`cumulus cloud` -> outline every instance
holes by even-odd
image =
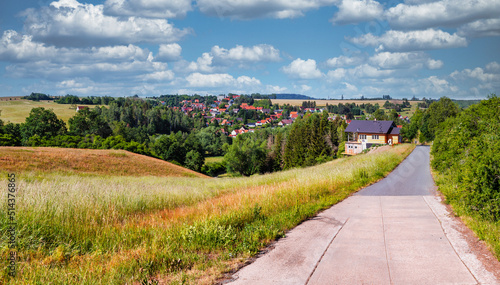
[[[283,87],[274,85],[266,85],[266,91],[269,93],[282,93],[288,90],[288,88],[287,87]]]
[[[74,0],[61,0],[56,2],[52,2],[49,7],[43,7],[39,9],[28,9],[22,13],[25,18],[24,28],[27,34],[32,35],[34,40],[57,46],[97,46],[121,44],[148,43],[164,43],[175,42],[190,33],[190,29],[178,29],[164,19],[150,19],[135,17],[121,18],[105,15],[103,11],[103,5],[82,4]]]
[[[207,0],[198,0],[197,5],[201,12],[210,16],[219,17],[227,17],[235,19],[248,19],[268,17],[281,19],[288,18],[293,18],[303,16],[306,11],[319,8],[323,6],[327,6],[335,4],[338,0],[296,0],[292,1],[286,0],[278,0],[274,1],[264,0],[221,0],[217,1]]]
[[[419,82],[422,87],[421,87],[425,93],[430,94],[453,94],[460,90],[459,89],[458,87],[452,84],[445,79],[437,77],[438,76],[429,76],[431,77],[420,79]]]
[[[241,76],[235,79],[232,75],[219,73],[214,74],[210,74],[192,73],[186,79],[190,87],[226,87],[235,86],[239,88],[246,86],[261,85],[261,82],[257,79],[253,77],[251,78],[247,76]]]
[[[214,46],[211,50],[211,53],[214,57],[216,62],[223,62],[225,63],[237,61],[242,62],[271,62],[280,60],[280,51],[272,46],[264,44],[261,44],[250,47],[246,47],[239,45],[233,48],[229,49],[222,48],[218,46]]]
[[[156,60],[163,61],[168,61],[166,62],[178,60],[181,58],[182,47],[179,44],[175,43],[171,44],[161,44],[159,47],[159,51]]]
[[[458,29],[457,34],[461,36],[472,37],[481,37],[496,36],[500,36],[500,17],[495,19],[491,19],[479,20],[462,26]]]
[[[240,67],[244,67],[247,63],[266,62],[275,62],[281,60],[280,55],[280,51],[272,46],[263,44],[250,47],[246,47],[239,45],[231,49],[227,49],[217,46],[212,47],[211,51],[204,53],[194,62],[189,63],[186,68],[185,64],[180,64],[179,69],[185,69],[191,72],[202,72],[209,73],[217,70],[219,71],[235,64],[240,64]]]
[[[177,18],[186,16],[187,12],[192,11],[191,0],[167,0],[169,1],[161,0],[107,0],[104,4],[104,12],[109,15],[120,16],[135,16],[153,18]]]
[[[376,54],[369,59],[370,64],[386,69],[420,69],[424,67],[431,69],[438,69],[443,66],[443,62],[439,60],[430,59],[429,56],[423,52],[382,52]]]
[[[6,76],[17,78],[45,78],[60,82],[64,78],[90,78],[98,81],[113,78],[122,79],[126,77],[133,77],[137,74],[158,72],[167,70],[167,64],[155,61],[150,51],[134,45],[79,48],[60,48],[39,43],[33,41],[31,36],[21,35],[14,31],[5,31],[0,40],[0,60],[13,64],[6,67]]]
[[[145,80],[162,81],[170,81],[174,79],[175,78],[175,74],[170,70],[165,70],[163,71],[159,71],[147,74],[141,75],[140,78],[141,80]]]
[[[282,69],[283,72],[294,78],[303,79],[317,79],[323,76],[322,75],[321,71],[317,68],[316,61],[312,59],[303,60],[299,58],[291,62],[288,66],[284,66]]]
[[[477,20],[493,18],[497,18],[500,13],[500,2],[496,0],[464,0],[460,1],[452,0],[439,0],[441,1],[419,3],[415,5],[404,4],[400,4],[387,10],[386,17],[392,27],[399,29],[422,29],[439,26],[446,27],[457,27]]]
[[[362,64],[367,59],[363,56],[359,56],[357,55],[350,57],[342,55],[342,56],[331,58],[326,61],[326,65],[329,67],[334,68],[353,66]]]
[[[147,49],[143,49],[135,45],[98,47],[86,48],[59,48],[52,46],[48,46],[42,43],[34,42],[31,35],[23,35],[11,30],[4,32],[0,42],[0,60],[11,62],[20,62],[49,61],[52,63],[64,64],[101,63],[106,62],[110,63],[128,61],[146,61],[152,55]]]
[[[339,10],[330,21],[334,24],[344,25],[345,24],[355,24],[360,22],[369,21],[381,18],[383,15],[383,6],[378,2],[374,0],[343,0],[338,7]]]
[[[486,70],[480,67],[477,67],[473,69],[465,69],[461,71],[456,71],[451,74],[451,77],[455,79],[456,80],[464,80],[473,79],[482,82],[500,82],[500,74],[498,73],[488,72],[487,69],[491,70],[491,64],[488,69],[488,65],[486,69]]]
[[[456,34],[450,34],[440,30],[429,29],[425,30],[409,31],[407,32],[391,30],[380,36],[376,36],[372,34],[366,34],[356,38],[349,39],[352,43],[364,46],[375,46],[377,51],[414,51],[440,49],[462,47],[467,46],[467,40],[463,37],[459,36]]]

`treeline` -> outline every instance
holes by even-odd
[[[446,97],[442,97],[439,101],[432,102],[426,110],[417,109],[411,119],[411,123],[403,125],[401,132],[402,140],[410,142],[417,138],[421,142],[430,142],[434,140],[436,132],[440,128],[439,125],[447,119],[451,117],[455,117],[460,111],[460,108],[450,99]]]
[[[64,95],[66,96],[62,96],[55,100],[56,103],[63,104],[71,104],[75,105],[79,104],[86,105],[107,105],[112,102],[116,100],[124,100],[126,99],[121,97],[115,98],[117,97],[103,96],[98,96],[80,97],[73,95]]]
[[[446,176],[449,183],[444,189],[447,199],[457,205],[469,215],[476,216],[494,222],[500,222],[500,98],[493,95],[489,99],[472,106],[453,117],[449,118],[439,125],[432,148],[433,159],[432,164],[433,168]]]
[[[322,114],[312,114],[302,119],[297,119],[291,127],[276,129],[263,129],[256,132],[237,136],[231,146],[227,145],[227,152],[224,157],[227,167],[230,172],[236,172],[248,176],[257,173],[263,173],[276,171],[298,167],[310,166],[331,160],[337,157],[338,154],[343,151],[343,143],[346,137],[344,131],[346,123],[339,119],[334,121],[328,120],[328,112]]]
[[[33,91],[30,95],[26,96],[23,97],[23,99],[31,100],[34,101],[47,100],[51,100],[55,99],[53,98],[48,95],[41,93],[33,93]]]

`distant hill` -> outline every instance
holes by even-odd
[[[292,99],[299,100],[297,99],[304,100],[314,100],[316,99],[305,95],[297,94],[276,94],[276,99]]]
[[[171,163],[158,159],[129,152],[122,150],[101,150],[81,149],[59,148],[37,147],[0,147],[0,169],[5,171],[16,172],[26,171],[45,172],[59,172],[75,174],[83,173],[90,174],[121,176],[149,176],[172,177],[207,177],[207,176]]]

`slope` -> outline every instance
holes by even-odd
[[[101,150],[79,149],[36,147],[0,147],[0,169],[11,172],[31,171],[44,172],[60,172],[70,174],[77,174],[81,173],[102,175],[125,176],[149,176],[172,177],[207,177],[204,175],[196,172],[162,160],[137,154],[122,150]]]

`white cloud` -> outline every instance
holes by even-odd
[[[342,55],[342,56],[331,58],[327,60],[326,65],[329,67],[334,68],[352,66],[359,65],[363,63],[366,59],[362,56],[356,56],[350,57]]]
[[[429,29],[423,30],[405,32],[401,31],[390,30],[381,36],[375,36],[371,34],[366,34],[356,38],[348,39],[353,43],[365,46],[376,46],[378,51],[413,51],[439,49],[462,47],[467,46],[467,41],[466,39],[455,34],[450,34],[440,30]]]
[[[282,93],[288,90],[288,88],[287,87],[283,87],[272,85],[266,85],[266,89],[268,93]]]
[[[451,74],[451,77],[455,79],[456,80],[461,80],[474,79],[481,82],[500,82],[500,74],[498,73],[490,73],[479,67],[477,67],[473,69],[465,69],[461,71],[456,71]]]
[[[147,61],[151,53],[147,50],[134,45],[122,46],[113,46],[85,48],[60,48],[39,43],[33,41],[31,36],[18,34],[17,32],[9,30],[4,32],[0,41],[0,60],[8,62],[25,62],[48,61],[59,64],[85,64],[106,63],[130,61]]]
[[[497,62],[491,62],[486,65],[486,71],[491,72],[498,72],[496,73],[500,72],[500,64]]]
[[[192,62],[188,64],[187,69],[187,70],[191,72],[195,72],[196,71],[209,73],[214,71],[214,68],[212,67],[213,57],[210,53],[203,53],[201,57],[198,58],[196,62]]]
[[[441,26],[444,27],[456,27],[476,20],[492,18],[497,18],[500,13],[500,2],[496,0],[463,0],[459,1],[453,0],[443,0],[433,2],[417,4],[417,5],[400,4],[387,10],[386,16],[391,26],[395,28],[412,29],[422,29]]]
[[[210,73],[216,71],[220,71],[227,67],[237,64],[241,67],[245,68],[247,63],[266,62],[275,62],[281,60],[280,55],[280,51],[272,46],[263,44],[250,47],[246,47],[239,45],[233,48],[229,49],[222,48],[216,45],[212,48],[210,52],[203,53],[196,61],[186,64],[181,62],[177,67],[180,72],[183,68],[184,69],[190,72],[201,72]]]
[[[197,5],[201,12],[210,16],[221,17],[227,17],[235,19],[249,19],[267,17],[282,19],[287,18],[293,18],[303,16],[306,11],[319,8],[323,6],[329,6],[335,4],[338,0],[277,0],[273,1],[265,0],[221,0],[217,1],[209,0],[198,0]]]
[[[327,76],[328,80],[331,81],[339,81],[345,78],[347,74],[347,69],[342,68],[338,68],[338,69],[328,71]]]
[[[24,28],[28,35],[32,35],[34,40],[57,46],[96,46],[122,44],[147,43],[167,43],[177,41],[189,33],[189,29],[179,30],[163,19],[148,19],[136,17],[120,18],[104,15],[103,10],[103,5],[82,4],[74,0],[63,0],[56,2],[52,2],[50,7],[43,7],[39,9],[29,9],[22,13],[26,17]]]
[[[420,79],[419,82],[421,85],[421,89],[426,92],[424,93],[431,94],[447,94],[448,96],[452,95],[458,91],[460,90],[457,86],[453,85],[446,80],[438,77],[436,76],[431,76],[427,78]]]
[[[479,20],[462,26],[458,29],[457,34],[461,36],[474,37],[500,36],[500,17],[495,19],[491,19]]]
[[[378,2],[374,0],[342,0],[339,6],[339,10],[330,21],[335,25],[336,24],[342,25],[347,24],[355,24],[361,22],[369,21],[381,18],[383,14],[383,6]]]
[[[170,70],[165,70],[163,71],[159,71],[147,74],[142,75],[141,74],[140,79],[144,80],[163,81],[169,81],[173,80],[175,76],[173,72]]]
[[[429,59],[426,63],[426,67],[431,70],[438,69],[442,68],[444,64],[443,61],[439,60]]]
[[[284,66],[282,69],[283,72],[295,78],[304,79],[316,79],[322,77],[322,72],[316,67],[316,61],[312,59],[304,60],[299,58],[291,62],[289,66]]]
[[[182,47],[178,44],[176,43],[172,43],[174,44],[161,44],[159,47],[159,51],[156,60],[165,61],[170,62],[168,61],[173,61],[177,60],[181,58]]]
[[[424,66],[429,69],[438,69],[443,66],[443,62],[439,60],[432,59],[426,54],[422,52],[382,52],[376,54],[369,59],[370,64],[386,69],[420,69]]]
[[[192,11],[191,0],[167,0],[169,1],[161,0],[107,0],[104,4],[104,12],[109,15],[120,16],[135,16],[153,18],[177,18],[186,16],[187,12]]]
[[[271,62],[280,60],[280,51],[272,46],[270,45],[263,44],[250,47],[245,47],[238,45],[234,48],[229,49],[222,48],[218,46],[214,46],[211,50],[211,53],[214,57],[215,61],[232,62],[236,61],[243,62]]]
[[[228,74],[208,74],[194,73],[189,75],[186,79],[190,87],[219,87],[238,86],[236,87],[248,86],[261,85],[261,82],[257,79],[253,77],[251,78],[247,76],[241,76],[235,79],[232,75]]]

